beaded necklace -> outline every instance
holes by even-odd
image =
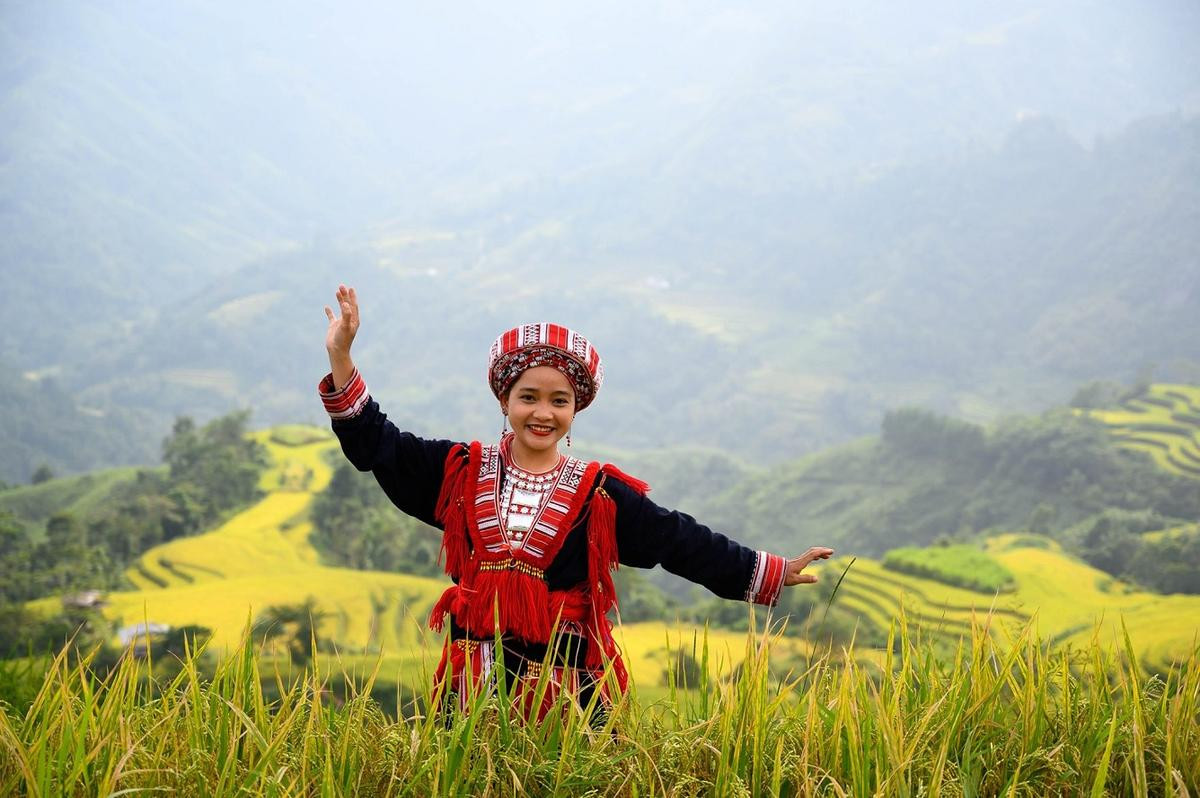
[[[565,458],[561,457],[555,467],[545,473],[534,473],[521,468],[511,461],[510,457],[504,457],[505,477],[499,500],[499,515],[502,529],[511,546],[518,548],[523,545],[529,533],[542,513],[559,480]]]

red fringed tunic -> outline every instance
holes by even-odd
[[[608,615],[618,602],[611,573],[621,564],[647,568],[659,565],[724,597],[771,605],[777,601],[786,562],[783,557],[747,548],[679,513],[659,507],[646,497],[648,486],[611,466],[565,458],[548,502],[525,540],[514,541],[499,521],[499,497],[505,471],[505,446],[423,439],[397,429],[372,401],[358,372],[342,390],[336,392],[328,375],[319,388],[345,455],[359,470],[370,470],[399,509],[442,530],[445,568],[453,582],[433,608],[429,624],[435,629],[450,627],[436,679],[443,695],[462,700],[480,688],[500,662],[518,686],[536,681],[547,658],[553,669],[540,713],[554,701],[556,690],[566,689],[586,703],[608,666],[620,690],[628,680]],[[498,630],[503,651],[494,650]]]

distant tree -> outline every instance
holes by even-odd
[[[360,473],[344,461],[336,467],[328,488],[316,497],[311,512],[314,528],[311,541],[331,563],[357,569],[403,572],[421,575],[437,575],[441,570],[438,560],[442,540],[437,530],[399,512],[378,489],[370,475]]]
[[[12,514],[6,511],[0,511],[0,603],[23,601],[31,597],[33,575],[31,565],[33,558],[33,547],[20,524]]]
[[[46,523],[46,540],[51,550],[62,550],[86,545],[87,541],[86,530],[71,513],[62,512],[54,514]]]
[[[1085,409],[1101,409],[1114,406],[1120,402],[1126,391],[1120,384],[1107,381],[1093,381],[1079,388],[1070,401],[1070,407]]]
[[[250,411],[238,411],[213,420],[199,429],[188,416],[176,419],[171,435],[163,443],[163,458],[168,468],[169,496],[175,502],[177,511],[171,519],[166,531],[173,537],[183,534],[193,534],[218,518],[226,510],[247,504],[259,497],[258,480],[268,461],[264,448],[245,434]]]
[[[0,509],[0,559],[21,551],[26,547],[28,540],[20,524],[12,513]]]
[[[1046,534],[1050,532],[1055,517],[1057,512],[1053,505],[1046,502],[1041,502],[1034,510],[1029,519],[1028,526],[1030,531],[1039,534]]]
[[[671,653],[669,668],[663,670],[662,681],[664,685],[673,684],[680,688],[695,689],[701,686],[706,678],[702,665],[695,657],[686,651],[680,649]]]
[[[56,475],[50,466],[45,463],[41,463],[34,471],[31,477],[31,484],[40,484],[52,480]]]
[[[1129,563],[1139,555],[1143,543],[1138,533],[1132,529],[1123,516],[1112,513],[1104,513],[1098,517],[1084,535],[1080,552],[1085,561],[1102,571],[1118,577],[1125,573]]]
[[[987,453],[985,431],[977,425],[939,415],[927,410],[909,407],[891,411],[885,414],[882,424],[882,437],[886,445],[908,456],[926,458],[942,459],[963,464],[981,464]]]
[[[617,590],[620,600],[619,610],[622,621],[631,622],[650,620],[660,620],[667,616],[671,608],[675,603],[661,590],[655,587],[638,569],[618,569],[615,577]],[[731,602],[723,601],[716,603],[738,606]]]
[[[65,616],[56,616],[49,618],[44,618],[30,611],[22,604],[0,604],[0,659],[5,659],[57,652],[73,631],[73,627]]]
[[[189,656],[195,656],[198,651],[206,645],[212,636],[212,630],[206,627],[197,625],[186,625],[178,627],[174,627],[164,634],[154,639],[151,646],[151,657],[157,660],[168,658],[177,661],[183,661]]]
[[[311,661],[315,645],[318,641],[320,625],[328,615],[320,610],[316,598],[309,596],[304,603],[300,604],[270,606],[257,617],[252,626],[252,635],[264,643],[277,640],[283,642],[293,664],[304,665]]]

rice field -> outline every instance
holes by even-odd
[[[1200,386],[1162,383],[1151,385],[1145,394],[1127,401],[1118,410],[1090,410],[1081,412],[1108,425],[1114,438],[1125,448],[1149,454],[1159,466],[1180,475],[1200,479]]]

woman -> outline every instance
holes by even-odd
[[[586,704],[609,663],[622,691],[628,681],[606,614],[617,604],[611,572],[620,564],[649,568],[659,565],[726,598],[774,606],[782,587],[818,581],[802,571],[810,562],[832,556],[832,548],[815,547],[793,559],[743,547],[680,513],[661,508],[645,497],[648,486],[610,466],[561,455],[558,443],[569,435],[573,417],[592,402],[604,379],[598,352],[578,333],[554,324],[525,325],[503,333],[490,348],[488,380],[505,420],[497,445],[420,439],[391,425],[369,393],[349,354],[360,323],[355,291],[343,285],[336,292],[340,316],[327,306],[327,350],[332,371],[320,383],[320,393],[346,457],[360,470],[371,470],[390,499],[400,510],[442,530],[445,567],[453,582],[434,607],[429,624],[438,631],[449,620],[449,633],[435,679],[442,694],[465,702],[500,661],[518,686],[535,683],[545,660],[553,667],[540,715],[564,687]],[[498,630],[502,651],[495,650]]]

